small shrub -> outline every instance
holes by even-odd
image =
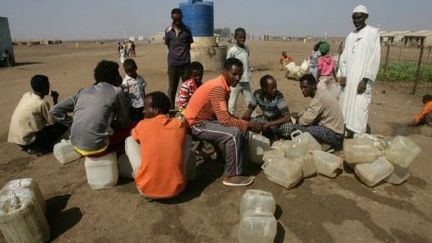
[[[397,61],[395,62],[390,62],[387,66],[386,72],[384,72],[384,65],[381,65],[378,75],[377,79],[382,81],[401,82],[411,82],[415,80],[415,78],[417,67],[417,63],[413,61]],[[424,82],[432,82],[432,64],[423,64],[421,69],[420,76],[420,80]]]

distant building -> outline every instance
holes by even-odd
[[[424,46],[428,47],[432,47],[432,30],[421,30],[417,31],[380,31],[380,40],[382,44],[399,45],[416,47],[420,46],[422,41]]]
[[[422,41],[424,46],[428,47],[432,46],[432,31],[430,30],[419,30],[421,31],[416,31],[405,34],[403,41],[406,47],[407,46],[420,46]]]
[[[162,43],[164,42],[165,34],[164,32],[160,32],[153,34],[150,38],[151,43]]]
[[[8,50],[11,60],[12,65],[16,64],[15,63],[15,60],[13,47],[12,44],[12,40],[9,27],[8,20],[8,19],[4,17],[0,17],[0,54],[4,52],[6,50]]]
[[[381,31],[380,34],[380,40],[382,44],[397,45],[399,45],[403,43],[402,41],[404,37],[405,34],[411,32],[409,31],[388,31],[390,32],[385,31]]]

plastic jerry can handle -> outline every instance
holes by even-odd
[[[303,133],[299,130],[296,130],[290,134],[291,138],[292,139],[297,136],[302,134]]]

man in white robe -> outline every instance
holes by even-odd
[[[380,39],[378,29],[368,25],[365,22],[368,17],[368,12],[366,6],[360,5],[353,9],[352,19],[356,29],[347,36],[345,43],[345,47],[340,58],[340,64],[337,76],[339,77],[340,85],[343,87],[340,98],[340,103],[344,115],[345,125],[348,132],[347,138],[353,136],[353,133],[360,134],[365,133],[367,128],[369,106],[372,94],[372,85],[377,75],[380,63]]]

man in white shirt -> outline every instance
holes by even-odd
[[[366,6],[360,5],[353,9],[352,17],[355,30],[348,35],[345,42],[345,47],[340,58],[340,64],[337,77],[340,77],[340,84],[343,88],[340,98],[340,103],[344,115],[345,125],[347,132],[346,136],[350,137],[356,134],[361,134],[366,132],[369,105],[371,101],[372,91],[372,85],[375,79],[379,69],[380,59],[380,38],[378,29],[365,24],[365,22],[369,15]]]
[[[53,146],[68,129],[68,127],[60,123],[56,123],[52,116],[49,114],[50,104],[42,98],[49,94],[50,86],[48,77],[44,75],[34,75],[31,80],[31,86],[34,92],[28,92],[24,94],[14,111],[11,119],[8,137],[8,142],[15,143],[21,147],[25,151],[30,154],[34,154],[41,155],[52,151]],[[55,91],[51,91],[51,95],[53,100],[53,105],[57,104],[59,94]]]

